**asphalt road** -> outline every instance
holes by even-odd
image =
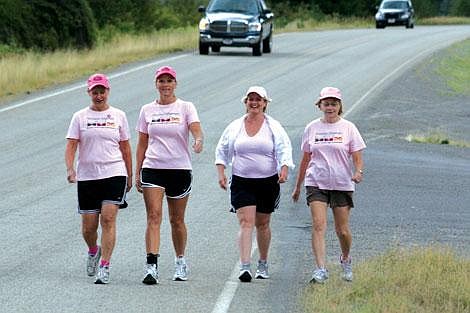
[[[427,27],[331,31],[276,35],[272,54],[252,58],[250,49],[222,49],[222,53],[200,56],[195,52],[183,53],[125,66],[111,73],[111,104],[124,110],[133,129],[141,105],[154,99],[153,74],[156,67],[165,64],[173,65],[178,73],[177,96],[196,103],[205,133],[205,152],[194,156],[194,189],[187,212],[187,221],[190,235],[187,252],[191,273],[189,282],[172,282],[173,256],[168,219],[163,224],[160,269],[162,280],[159,286],[146,286],[141,283],[145,253],[144,239],[145,212],[141,196],[133,189],[129,195],[129,208],[121,211],[118,218],[118,241],[112,258],[111,284],[97,287],[85,273],[86,248],[80,234],[80,219],[76,211],[75,186],[67,184],[63,157],[66,131],[72,114],[89,103],[84,78],[80,81],[35,93],[0,106],[0,226],[1,231],[0,280],[0,306],[2,312],[267,312],[302,312],[299,296],[306,285],[312,268],[310,245],[310,216],[304,201],[294,204],[289,200],[295,173],[282,188],[281,208],[273,215],[273,234],[270,262],[271,279],[240,285],[234,275],[238,257],[235,239],[238,227],[235,216],[228,212],[228,196],[218,187],[213,159],[215,144],[227,123],[244,112],[240,99],[250,85],[264,85],[273,99],[267,111],[284,125],[293,142],[295,159],[298,164],[300,138],[305,125],[320,114],[312,105],[319,90],[328,84],[343,89],[346,117],[357,124],[368,144],[364,155],[367,170],[364,182],[357,189],[352,220],[354,238],[353,256],[356,263],[393,247],[433,244],[451,245],[460,253],[468,254],[470,214],[470,154],[468,149],[445,146],[410,144],[402,138],[408,134],[440,127],[463,140],[470,141],[468,98],[445,94],[446,87],[434,80],[422,79],[423,72],[432,76],[428,60],[437,51],[470,36],[470,26]],[[328,261],[334,274],[339,248],[330,222],[327,237]],[[131,144],[135,149],[135,132]]]

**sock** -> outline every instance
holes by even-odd
[[[88,253],[88,254],[93,256],[97,254],[95,253],[97,253],[99,248],[97,244],[96,246],[89,248]]]
[[[157,254],[148,253],[147,256],[147,264],[158,264],[158,257],[161,255]]]
[[[110,263],[109,261],[105,260],[102,259],[100,263],[100,267],[105,267],[105,266],[109,267]]]

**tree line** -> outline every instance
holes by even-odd
[[[50,51],[61,48],[84,49],[93,47],[100,38],[108,38],[117,33],[135,33],[150,32],[161,29],[184,27],[197,25],[200,15],[197,11],[198,5],[207,5],[208,0],[0,0],[0,46],[7,46],[22,49],[34,49],[46,51]],[[277,23],[281,25],[295,19],[324,19],[331,15],[349,17],[372,17],[380,0],[268,0],[266,2],[273,10],[277,19]],[[412,0],[418,18],[443,15],[470,16],[470,0]]]

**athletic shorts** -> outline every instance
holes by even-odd
[[[306,197],[308,206],[312,201],[319,201],[327,203],[331,208],[341,207],[348,206],[352,209],[354,207],[353,198],[352,200],[353,192],[351,191],[327,190],[322,190],[317,187],[313,186],[306,186]]]
[[[231,212],[236,212],[237,209],[247,206],[256,206],[256,212],[269,214],[279,207],[280,193],[280,187],[278,181],[278,175],[277,174],[266,178],[246,178],[234,175],[231,178],[230,188],[231,200]]]
[[[143,168],[141,171],[141,186],[144,188],[150,188],[154,187],[163,188],[167,197],[168,198],[179,199],[183,198],[187,196],[191,193],[192,185],[192,174],[191,170],[177,169],[159,169]]]
[[[125,200],[127,185],[127,176],[116,176],[108,178],[95,180],[77,181],[78,201],[78,212],[81,214],[96,214],[101,212],[102,205],[106,203],[116,204],[121,208],[127,207],[127,204]]]

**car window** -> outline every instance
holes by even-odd
[[[228,12],[245,13],[254,14],[258,13],[258,5],[256,0],[214,0],[207,6],[207,12],[211,13],[220,12]]]
[[[386,1],[388,2],[384,2],[382,8],[387,9],[407,9],[408,7],[408,3],[405,1]]]

